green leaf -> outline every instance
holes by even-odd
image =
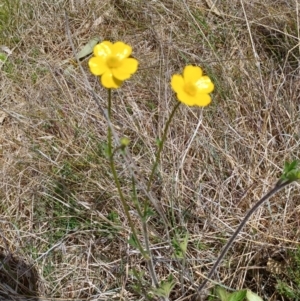
[[[154,216],[155,213],[151,208],[147,207],[144,212],[143,216],[143,220],[146,221],[147,221],[148,218],[152,216]]]
[[[134,268],[133,269],[129,269],[128,274],[136,280],[141,280],[143,279],[145,275],[145,271],[141,270],[139,270],[139,271]]]
[[[263,301],[263,299],[256,294],[249,290],[247,290],[246,297],[247,300],[250,301]]]
[[[108,158],[109,158],[109,151],[108,144],[105,142],[103,142],[102,145],[102,151],[105,157]]]
[[[174,257],[182,259],[186,257],[185,256],[187,249],[189,235],[187,231],[186,233],[180,235],[182,236],[178,238],[178,236],[173,238],[172,240],[172,244],[175,252],[176,253],[176,257],[174,254]]]
[[[82,59],[87,56],[91,54],[93,52],[93,48],[99,43],[99,38],[93,38],[76,54],[76,56],[78,60]]]
[[[299,161],[297,160],[295,160],[291,162],[285,162],[285,163],[282,176],[279,178],[282,180],[287,181],[285,180],[294,181],[300,179],[300,174]]]
[[[5,60],[6,62],[7,56],[5,53],[1,52],[0,53],[0,61],[4,62]]]
[[[219,286],[218,285],[215,289],[215,292],[220,301],[241,301],[245,300],[247,292],[247,290],[241,290],[231,293],[228,292],[223,288]]]
[[[153,294],[160,297],[169,298],[169,296],[176,283],[174,280],[172,275],[170,275],[166,281],[161,281],[159,287],[153,290]]]
[[[295,170],[298,164],[298,161],[296,160],[292,161],[291,163],[287,162],[285,162],[283,173],[285,175],[294,170],[294,168]]]
[[[180,248],[184,255],[186,254],[188,242],[189,235],[187,232],[184,237],[183,238],[183,239],[180,243]]]
[[[230,295],[230,293],[229,293],[223,288],[219,286],[218,286],[215,288],[216,294],[221,301],[229,301]]]
[[[237,291],[231,294],[228,301],[243,301],[245,299],[247,292],[246,290],[241,290]]]
[[[129,237],[128,243],[133,247],[138,249],[139,247],[136,237],[135,238],[134,234],[131,234],[130,239]]]

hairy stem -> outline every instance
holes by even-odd
[[[147,219],[147,213],[144,209],[144,214],[141,209],[136,191],[135,179],[132,177],[133,197],[137,211],[142,222],[142,228],[145,245],[146,253],[147,251],[148,255],[147,259],[146,259],[150,275],[153,285],[157,288],[159,287],[158,282],[154,267],[153,258],[150,248],[150,244],[148,232]],[[145,205],[144,203],[145,208],[149,206],[146,202]]]
[[[123,194],[115,166],[112,148],[112,131],[110,125],[108,128],[108,154],[110,166],[113,176],[121,201],[125,214],[134,237],[137,244],[138,248],[142,255],[143,255],[146,259],[147,255],[140,243],[138,239],[138,237],[136,233],[135,227],[130,216],[128,205]],[[111,89],[108,89],[108,114],[109,122],[111,119]]]
[[[158,164],[160,160],[160,156],[165,142],[168,130],[168,129],[176,111],[178,108],[180,104],[179,100],[173,109],[166,124],[161,141],[159,141],[158,151],[157,152],[154,164],[153,165],[152,169],[147,186],[147,191],[149,191],[153,180],[154,174],[156,170]]]

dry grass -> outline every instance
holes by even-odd
[[[204,0],[181,1],[91,0],[66,1],[10,0],[0,5],[0,44],[12,49],[12,53],[1,67],[0,132],[1,193],[1,257],[4,263],[30,267],[18,277],[25,287],[17,283],[1,284],[0,291],[3,300],[28,295],[28,284],[22,275],[32,268],[38,275],[38,283],[33,282],[30,293],[43,299],[63,300],[143,300],[134,290],[136,282],[131,270],[145,271],[143,286],[150,282],[144,260],[127,242],[130,232],[104,153],[107,125],[87,88],[79,68],[70,69],[73,54],[66,34],[64,10],[68,12],[73,43],[78,50],[93,37],[115,41],[122,40],[132,45],[140,64],[138,73],[119,90],[114,93],[113,122],[119,136],[128,136],[131,141],[130,150],[139,172],[139,181],[145,183],[155,156],[155,140],[162,130],[176,101],[168,83],[172,74],[181,71],[186,64],[199,64],[213,79],[216,85],[212,105],[205,109],[181,107],[172,124],[152,194],[159,202],[173,227],[169,232],[172,237],[177,233],[190,233],[185,273],[179,263],[173,260],[165,230],[157,213],[150,221],[150,236],[158,277],[162,281],[172,274],[177,283],[171,296],[171,300],[182,300],[191,296],[216,259],[220,250],[252,204],[271,188],[280,174],[285,161],[299,157],[300,121],[299,6],[296,1],[216,1],[220,16],[210,10]],[[296,184],[277,195],[254,215],[241,234],[219,269],[215,279],[234,289],[249,288],[268,300],[281,300],[275,290],[276,278],[267,268],[267,261],[276,253],[297,248],[299,244],[299,185]],[[122,157],[117,157],[117,163],[125,193],[130,198],[131,190],[129,173]],[[101,99],[101,106],[106,107],[106,93],[87,69],[87,59],[82,64],[92,86]],[[3,271],[2,280],[11,273]],[[133,204],[130,211],[135,219]]]

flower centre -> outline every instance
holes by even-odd
[[[107,60],[107,64],[109,68],[115,68],[119,67],[121,62],[120,59],[115,56],[110,56]]]
[[[196,87],[195,83],[191,82],[188,82],[184,84],[184,91],[188,94],[192,96],[195,96],[197,92],[197,85]]]

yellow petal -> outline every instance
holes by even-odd
[[[185,82],[194,82],[201,78],[202,74],[202,69],[200,67],[188,65],[188,66],[185,67],[183,73],[183,77]]]
[[[105,41],[101,43],[96,45],[93,50],[94,56],[99,57],[106,58],[111,55],[112,51],[113,44],[112,43],[108,41]]]
[[[113,76],[117,79],[121,81],[123,81],[129,79],[131,76],[132,75],[128,73],[123,71],[122,68],[117,68],[116,70],[116,68],[111,70]]]
[[[211,101],[211,98],[209,94],[201,94],[199,93],[195,96],[194,101],[194,105],[203,107],[209,105]]]
[[[183,77],[181,75],[177,74],[176,74],[172,76],[171,81],[171,86],[173,90],[177,93],[179,93],[183,91],[184,83]]]
[[[109,72],[105,72],[101,77],[101,81],[102,85],[106,88],[119,88],[121,86],[122,82],[114,78],[112,74]]]
[[[112,50],[112,55],[114,55],[118,57],[120,59],[124,59],[129,57],[132,52],[132,47],[124,43],[119,41],[114,44],[113,43]]]
[[[120,67],[112,69],[112,72],[113,76],[122,81],[123,81],[131,77],[132,74],[136,72],[138,65],[138,61],[135,59],[131,58],[127,58],[122,61]]]
[[[181,92],[177,93],[177,96],[178,100],[188,106],[192,106],[195,105],[195,97],[190,95],[183,90],[181,91],[179,91]]]
[[[132,58],[127,58],[122,61],[122,65],[121,67],[131,74],[133,74],[137,71],[138,67],[138,61],[136,59]]]
[[[213,84],[208,76],[201,76],[203,77],[199,78],[195,84],[197,87],[199,92],[203,94],[207,93],[207,94],[213,91],[214,89],[214,84]]]
[[[88,62],[89,67],[92,74],[97,75],[101,75],[108,70],[108,66],[106,64],[105,60],[103,58],[99,57],[92,57]]]

